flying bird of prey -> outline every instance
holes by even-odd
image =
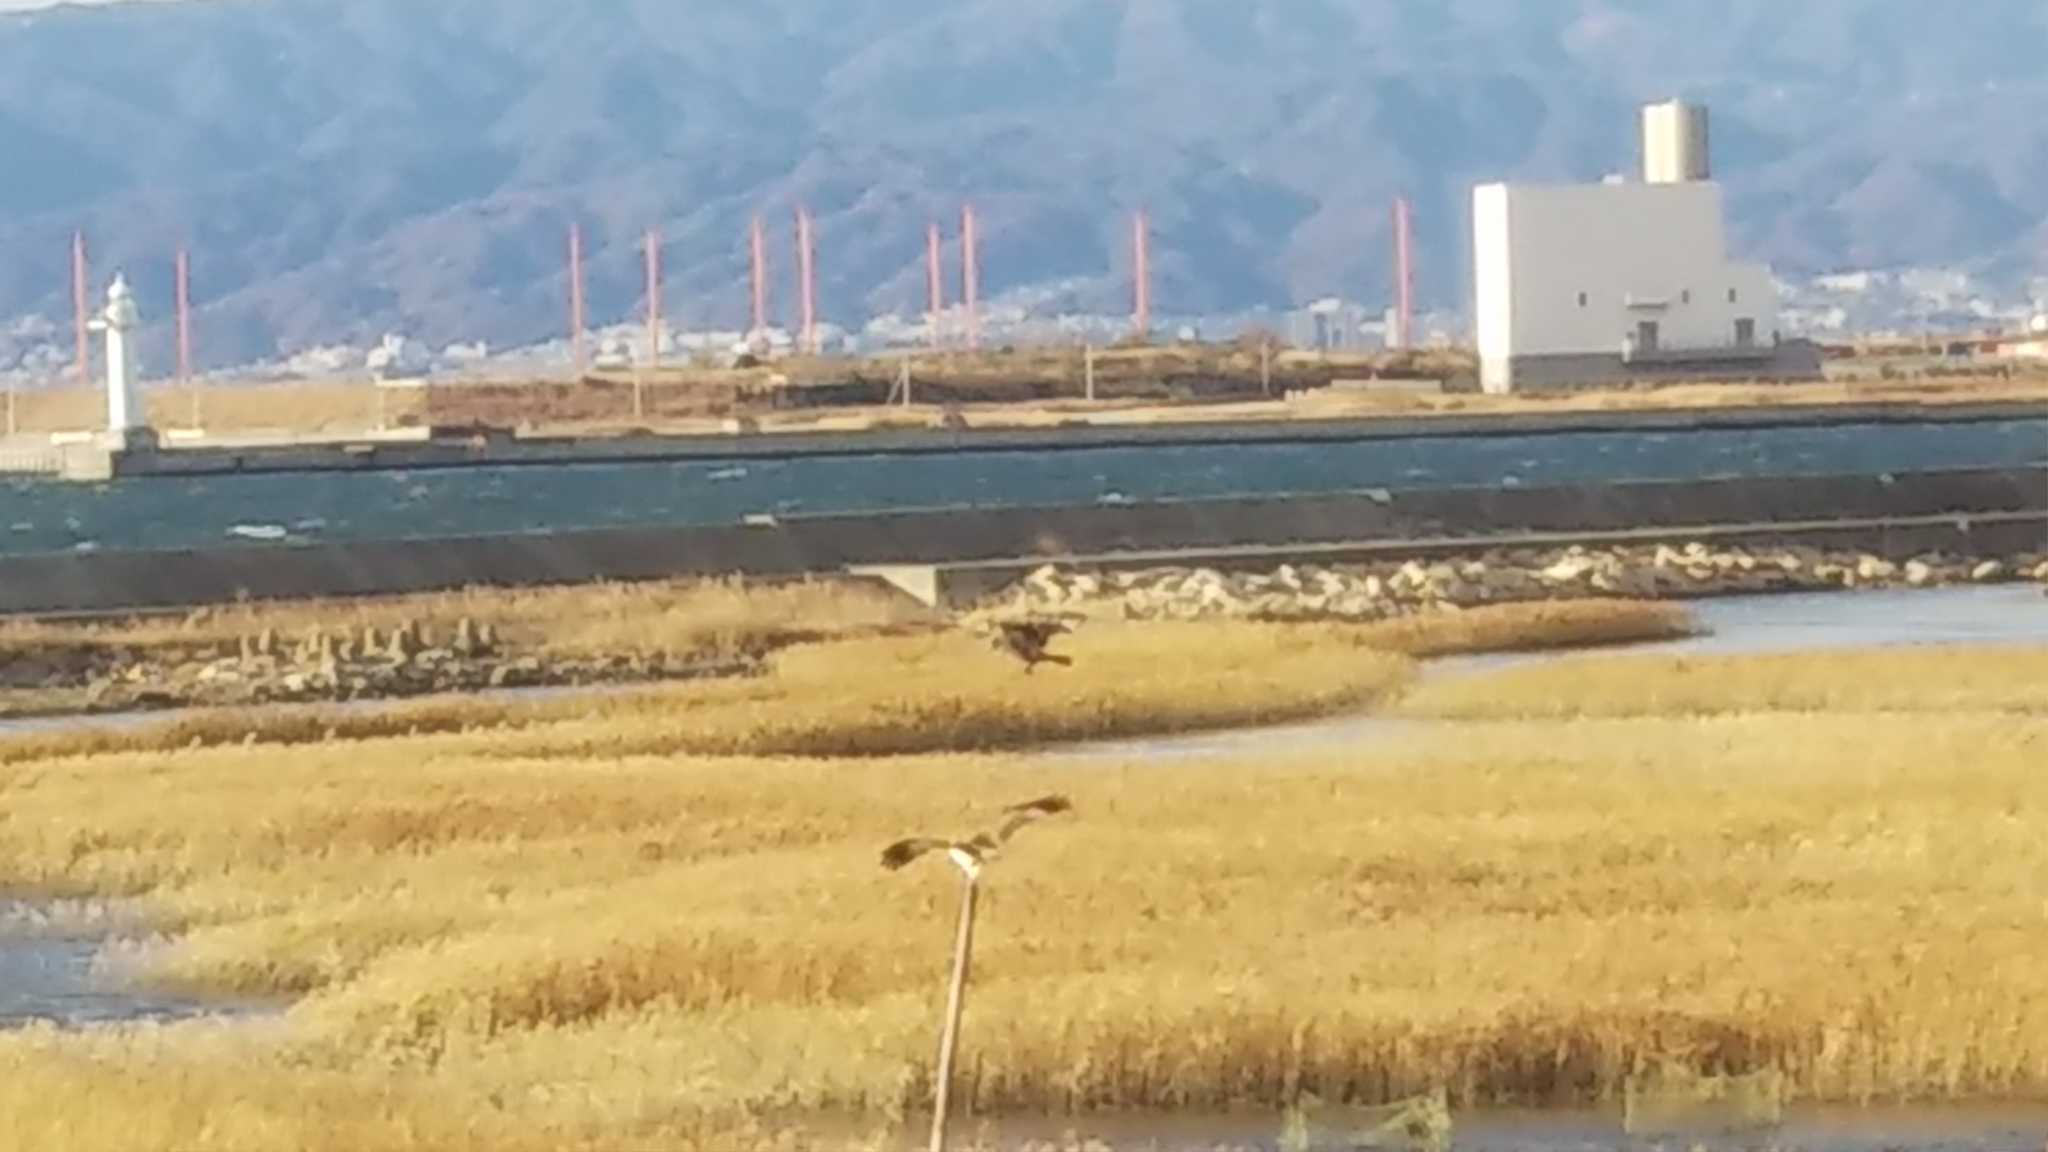
[[[997,650],[1009,653],[1024,663],[1027,675],[1041,662],[1061,666],[1072,666],[1072,658],[1048,652],[1048,645],[1055,636],[1070,633],[1071,629],[1065,622],[1054,619],[999,621],[990,641]]]
[[[1064,795],[1053,795],[1004,808],[1004,818],[993,833],[983,832],[964,840],[951,840],[929,837],[908,838],[889,845],[882,853],[881,864],[890,871],[899,870],[930,852],[942,851],[971,878],[976,877],[984,863],[997,855],[1005,844],[1022,828],[1043,818],[1073,810],[1071,803]]]

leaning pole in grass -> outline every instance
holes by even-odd
[[[898,841],[885,848],[880,859],[883,867],[894,872],[929,852],[944,852],[963,874],[963,889],[945,1017],[942,1029],[934,1090],[935,1098],[929,1152],[945,1152],[951,1082],[968,978],[980,872],[1019,829],[1043,817],[1071,811],[1073,805],[1063,796],[1055,795],[1004,808],[1004,818],[994,833],[983,832],[963,841],[931,837],[915,837]]]
[[[934,1115],[928,1152],[945,1152],[951,1080],[968,976],[974,924],[978,900],[978,873],[968,873],[964,878],[952,971],[936,1072]]]

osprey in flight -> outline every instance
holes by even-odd
[[[882,867],[892,871],[900,869],[930,852],[943,851],[972,879],[977,877],[984,863],[995,856],[1018,830],[1044,817],[1072,811],[1072,804],[1064,795],[1054,795],[1004,808],[1005,818],[994,833],[980,833],[966,840],[949,840],[927,837],[908,838],[889,845],[881,855]]]
[[[1009,653],[1024,663],[1028,675],[1039,663],[1048,663],[1060,666],[1072,666],[1071,657],[1048,653],[1047,646],[1056,635],[1071,633],[1071,629],[1064,621],[1039,618],[1039,620],[999,621],[991,640],[997,650]]]

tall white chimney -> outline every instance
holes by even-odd
[[[1645,106],[1642,111],[1643,157],[1643,179],[1653,184],[1711,180],[1708,116],[1706,107],[1673,100]]]

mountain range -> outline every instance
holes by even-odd
[[[661,231],[668,311],[679,324],[739,328],[747,315],[747,221],[758,212],[770,224],[776,313],[789,312],[791,212],[806,203],[817,219],[822,311],[834,319],[923,310],[925,227],[944,220],[953,265],[960,203],[972,200],[981,219],[984,296],[1031,290],[1045,305],[1112,312],[1127,306],[1129,212],[1149,212],[1157,310],[1198,315],[1335,295],[1380,302],[1390,293],[1389,203],[1399,194],[1414,201],[1422,303],[1459,310],[1469,286],[1466,204],[1475,180],[1589,180],[1636,166],[1636,104],[1676,95],[1711,106],[1716,176],[1727,184],[1735,247],[1789,272],[1944,264],[2017,285],[2040,270],[2048,212],[2048,12],[2038,1],[1759,0],[185,0],[0,14],[0,319],[0,342],[0,372],[38,339],[66,342],[70,234],[88,232],[96,273],[125,268],[154,320],[169,312],[172,252],[191,248],[201,361],[221,365],[402,330],[434,344],[481,338],[499,346],[548,338],[563,326],[565,228],[584,228],[592,319],[622,318],[639,307],[643,231]]]

